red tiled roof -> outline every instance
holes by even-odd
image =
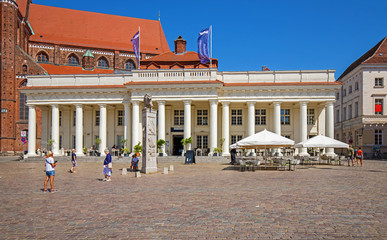
[[[18,6],[18,8],[24,18],[25,15],[27,2],[27,1],[28,0],[16,0],[16,2]]]
[[[57,65],[49,64],[39,64],[51,75],[56,75],[75,74],[110,74],[114,73],[114,70],[108,69],[102,69],[96,68],[93,70],[84,70],[82,67],[78,66]]]
[[[141,38],[140,45],[141,52],[158,54],[171,51],[170,50],[160,22],[155,20],[150,20],[112,15],[90,12],[39,5],[35,4],[31,4],[29,18],[29,20],[36,35],[31,36],[30,41],[36,42],[49,43],[96,48],[129,51],[133,51],[132,45],[130,40],[140,27],[141,28],[140,37]]]
[[[383,64],[387,63],[387,37],[385,37],[377,44],[358,59],[349,66],[337,80],[339,80],[357,67],[362,64]]]

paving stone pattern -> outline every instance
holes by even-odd
[[[174,162],[174,171],[166,175],[161,173],[164,167],[168,167],[170,163],[159,164],[159,172],[135,178],[133,171],[121,176],[121,168],[129,167],[128,163],[114,163],[112,182],[102,182],[102,163],[79,162],[76,174],[67,173],[72,164],[68,161],[59,163],[56,169],[55,187],[59,190],[54,193],[45,193],[41,192],[45,175],[43,162],[0,162],[0,203],[0,239],[213,239],[387,239],[387,161],[366,161],[363,168],[340,166],[318,166],[307,168],[299,168],[295,171],[269,171],[239,172],[222,163],[204,163],[189,165]]]

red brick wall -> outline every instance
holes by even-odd
[[[40,74],[44,72],[41,67],[22,50],[27,50],[27,44],[30,33],[28,26],[21,22],[22,18],[15,6],[4,2],[0,4],[0,23],[1,45],[0,43],[1,53],[0,94],[0,102],[1,108],[7,111],[0,114],[0,155],[7,155],[22,151],[22,147],[20,143],[20,130],[26,129],[28,125],[27,121],[19,121],[19,93],[18,89],[24,78],[19,78],[15,77],[25,74]],[[27,65],[27,71],[23,71],[23,65]]]

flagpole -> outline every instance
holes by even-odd
[[[139,28],[139,48],[138,46],[139,50],[139,64],[138,69],[140,69],[141,56],[140,47],[140,40],[141,42],[140,33],[140,25]]]
[[[211,35],[210,36],[211,40],[210,41],[210,68],[212,68],[212,26],[211,24],[210,29]]]

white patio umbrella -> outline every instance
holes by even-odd
[[[275,133],[268,131],[266,129],[262,131],[250,136],[243,139],[237,142],[236,145],[237,148],[255,149],[264,148],[271,148],[288,147],[293,146],[295,142],[292,140]]]
[[[293,146],[295,142],[292,140],[275,133],[268,131],[266,129],[262,131],[238,141],[235,145],[236,148],[253,149],[264,149],[273,148],[288,147]],[[265,169],[266,167],[266,149],[265,151]]]
[[[345,143],[329,137],[324,136],[320,134],[320,135],[313,137],[309,139],[296,144],[295,147],[302,148],[328,148],[349,148],[349,145]]]

